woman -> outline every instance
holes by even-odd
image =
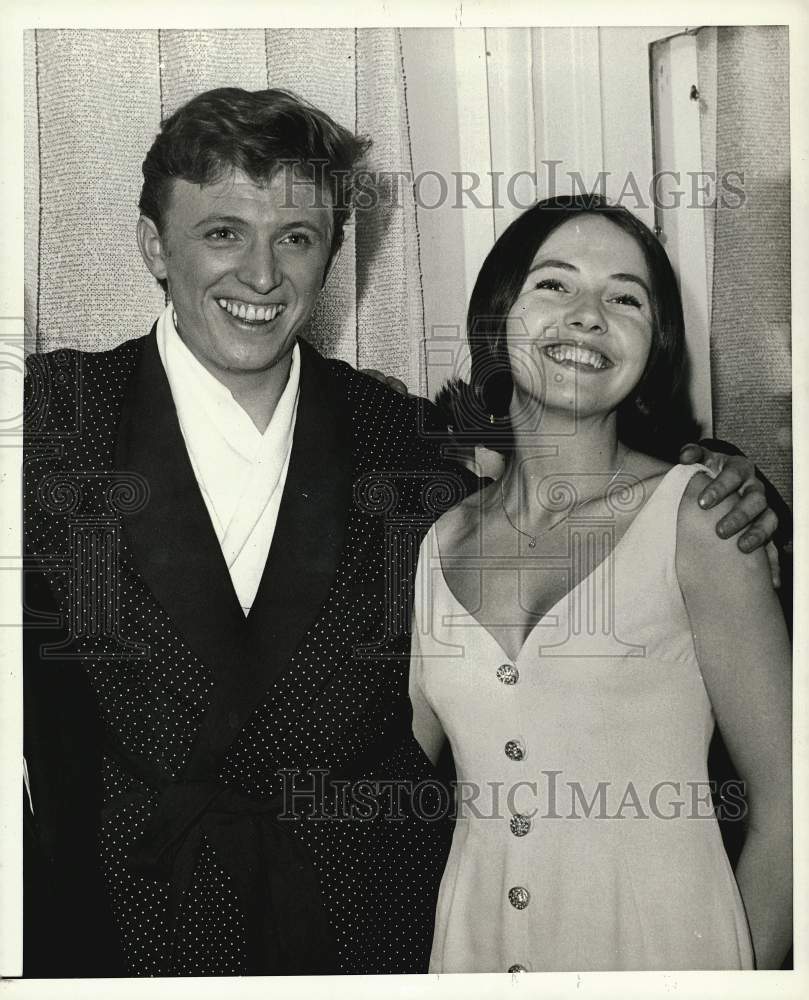
[[[434,762],[447,735],[458,772],[458,820],[438,902],[430,971],[778,968],[790,941],[790,656],[787,636],[763,554],[748,557],[716,538],[711,521],[692,502],[708,481],[700,467],[672,466],[667,459],[686,436],[681,416],[684,352],[682,311],[673,273],[659,242],[631,213],[596,198],[543,201],[520,217],[500,238],[483,265],[470,304],[471,387],[456,384],[446,392],[458,429],[484,428],[476,437],[507,452],[504,476],[441,517],[422,545],[417,581],[410,685],[416,738]],[[705,759],[715,719],[747,787],[749,829],[734,879],[711,805]],[[740,809],[737,790],[726,789],[727,806]]]

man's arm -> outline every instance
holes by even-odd
[[[685,464],[702,463],[715,473],[716,477],[699,497],[699,505],[707,510],[734,494],[738,494],[728,513],[717,522],[716,531],[720,538],[729,538],[743,531],[736,543],[743,552],[751,552],[773,540],[782,547],[791,537],[791,518],[788,507],[775,489],[749,459],[734,446],[718,440],[706,440],[697,444],[684,445],[679,460]],[[363,369],[362,373],[379,381],[403,395],[409,395],[406,385],[399,380],[374,369]],[[771,549],[768,553],[773,581],[776,587],[781,583],[777,555]]]
[[[31,795],[24,800],[24,864],[23,973],[27,977],[119,976],[125,974],[125,965],[102,874],[98,846],[102,790],[101,765],[103,729],[88,676],[80,661],[45,657],[45,647],[58,644],[71,636],[64,622],[54,626],[40,623],[43,616],[59,619],[58,607],[42,574],[26,570],[23,575],[24,596],[23,667],[24,697],[24,750]]]
[[[421,687],[422,657],[419,635],[419,613],[414,607],[412,626],[411,651],[409,682],[409,694],[413,710],[412,727],[414,737],[434,766],[438,763],[446,738],[441,724],[425,696]]]

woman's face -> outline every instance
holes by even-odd
[[[512,406],[524,406],[533,399],[542,400],[543,410],[563,410],[581,417],[610,413],[635,389],[644,372],[652,341],[651,281],[642,249],[633,237],[603,216],[585,213],[566,222],[550,234],[537,252],[522,287],[507,317],[507,343],[515,390]]]

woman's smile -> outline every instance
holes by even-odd
[[[560,342],[542,347],[543,354],[556,364],[566,368],[570,368],[588,373],[596,373],[605,371],[613,367],[613,363],[602,353],[594,349],[587,348],[581,345]]]

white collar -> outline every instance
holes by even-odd
[[[207,425],[207,434],[214,427],[231,448],[251,463],[272,452],[289,439],[296,414],[300,380],[300,349],[297,342],[293,349],[288,380],[267,428],[262,434],[232,394],[195,356],[180,337],[175,325],[172,307],[170,303],[159,317],[157,327],[157,345],[187,445],[191,448],[191,439],[200,439],[201,425]]]

